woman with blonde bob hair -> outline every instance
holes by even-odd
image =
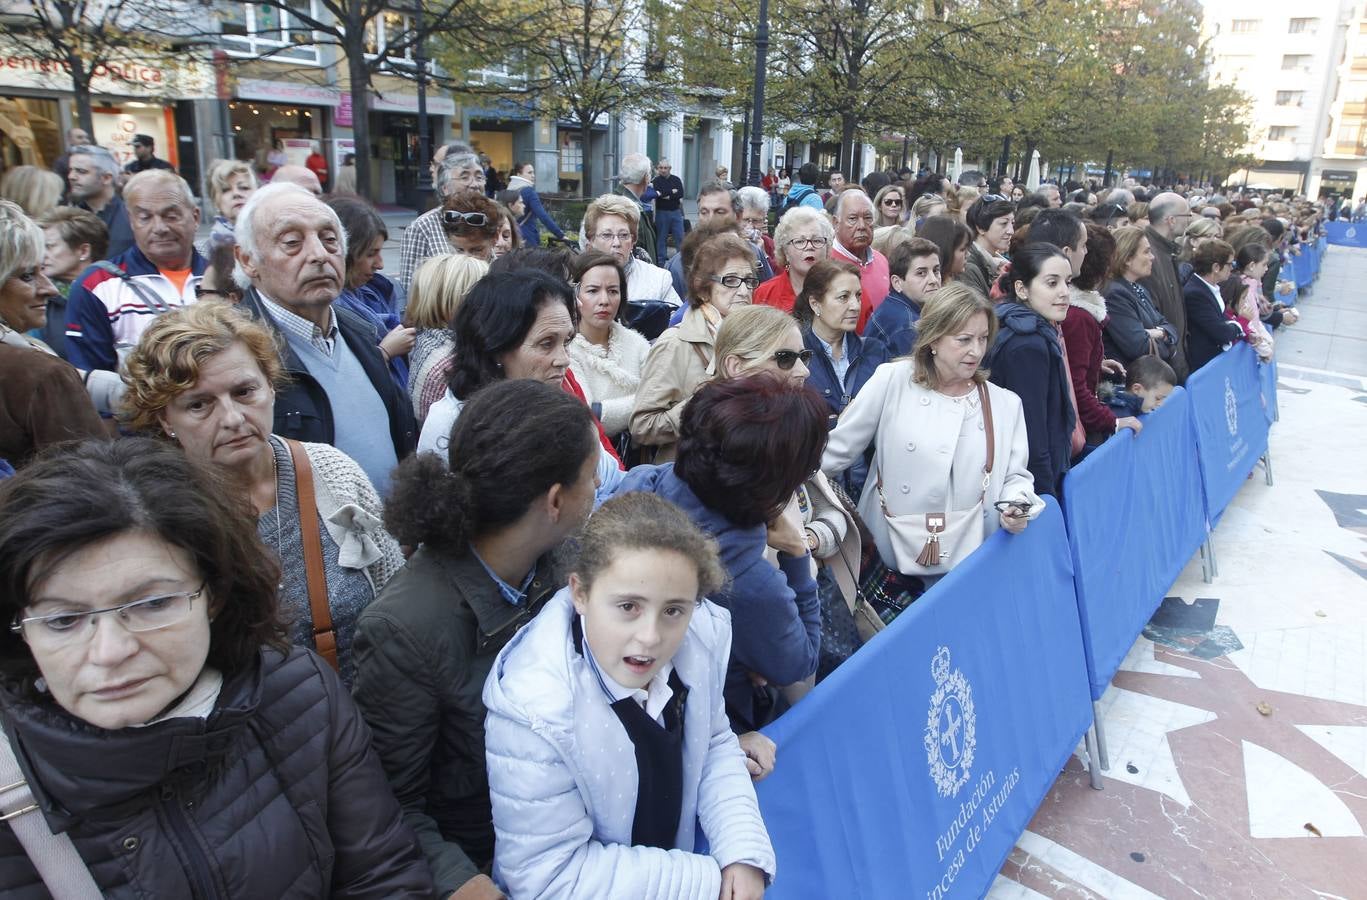
[[[258,182],[251,166],[245,162],[229,159],[218,159],[211,162],[206,175],[207,190],[217,212],[213,222],[209,238],[196,248],[207,258],[214,245],[235,243],[234,231],[238,216],[250,197],[258,189]]]
[[[9,200],[19,205],[28,216],[35,218],[44,215],[56,208],[62,197],[64,186],[63,179],[54,172],[33,165],[21,165],[7,171],[0,180],[0,198]]]
[[[444,395],[455,344],[452,322],[460,305],[473,286],[489,272],[489,264],[484,260],[464,254],[447,253],[428,258],[419,266],[412,279],[403,324],[417,330],[414,347],[410,353],[408,389],[419,425],[425,420],[429,408]]]
[[[783,512],[770,526],[771,532],[800,536],[810,552],[821,604],[823,640],[815,679],[825,678],[859,643],[853,619],[860,564],[860,536],[851,512],[823,472],[817,471],[799,487]],[[798,384],[806,384],[813,352],[805,347],[803,336],[795,319],[772,307],[754,305],[731,314],[718,332],[716,381],[762,374]],[[766,552],[766,559],[778,566],[777,552],[773,547],[784,542],[780,537]],[[805,692],[805,685],[788,691],[791,700]]]
[[[887,622],[1000,527],[1017,534],[1043,508],[1027,465],[1029,450],[1022,404],[1015,394],[988,382],[981,363],[995,339],[998,325],[992,303],[971,287],[954,282],[927,297],[911,355],[880,366],[844,412],[828,443],[821,468],[830,476],[851,466],[872,445],[875,454],[857,508],[873,537],[882,564],[864,572],[865,583],[878,582],[887,601],[878,612]],[[932,541],[929,516],[942,516],[943,527]]]
[[[357,463],[328,444],[301,444],[272,434],[275,394],[285,377],[272,333],[239,309],[210,300],[165,313],[152,323],[126,361],[124,410],[130,426],[140,431],[163,434],[193,460],[216,468],[255,508],[261,541],[276,552],[282,565],[280,604],[292,618],[291,642],[313,648],[318,630],[330,630],[335,641],[333,661],[348,686],[352,676],[351,648],[358,616],[403,562],[399,546],[383,528],[380,497]],[[310,585],[305,560],[306,547],[316,534],[322,548],[324,584]],[[331,629],[313,620],[310,597],[327,598]],[[310,528],[304,525],[300,505],[307,503],[315,507]],[[312,497],[307,496],[302,468],[310,472]],[[317,643],[320,652],[326,649],[326,639]]]

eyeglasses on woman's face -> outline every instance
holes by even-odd
[[[887,206],[900,208],[903,204],[901,197],[887,197],[882,201],[882,205]]]
[[[133,633],[151,632],[178,624],[186,619],[191,610],[193,601],[202,595],[205,588],[203,584],[193,592],[176,592],[158,595],[111,607],[93,610],[59,612],[15,619],[9,628],[12,632],[22,635],[29,644],[40,648],[51,648],[86,642],[93,636],[96,617],[112,613],[126,631]]]
[[[828,240],[823,237],[808,238],[800,237],[792,239],[787,242],[788,246],[798,249],[819,249],[827,246]]]
[[[753,275],[743,276],[732,274],[721,276],[710,276],[711,280],[733,290],[739,288],[743,285],[753,290],[759,283],[760,279]]]

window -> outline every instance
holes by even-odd
[[[1277,91],[1275,101],[1277,106],[1282,107],[1301,107],[1303,103],[1305,91]]]
[[[1288,54],[1283,56],[1282,65],[1281,67],[1283,71],[1296,70],[1305,71],[1309,71],[1312,59],[1311,55],[1307,54]]]
[[[1259,31],[1261,23],[1260,19],[1234,19],[1231,24],[1231,33],[1255,33]]]
[[[316,18],[318,13],[313,0],[287,0],[288,11],[270,3],[227,3],[219,5],[221,26],[226,48],[233,52],[276,59],[318,63],[318,54],[314,34],[299,14]]]
[[[384,50],[385,56],[391,60],[412,63],[414,48],[411,42],[413,25],[411,16],[391,11],[386,11],[367,22],[365,29],[365,51],[367,55],[374,56]],[[402,49],[389,49],[389,44],[404,42]]]
[[[562,134],[562,144],[560,152],[560,173],[572,173],[583,172],[583,147],[578,135]]]
[[[1318,18],[1291,18],[1289,24],[1288,33],[1293,34],[1316,34],[1318,23]]]
[[[1295,141],[1297,129],[1295,126],[1272,126],[1268,128],[1267,140],[1271,142]]]

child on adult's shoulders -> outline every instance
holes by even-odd
[[[497,844],[493,878],[510,897],[559,896],[759,900],[773,876],[776,858],[759,810],[746,758],[726,714],[723,693],[731,640],[730,614],[704,597],[721,586],[725,576],[715,541],[696,527],[682,510],[657,495],[635,492],[612,498],[594,513],[584,531],[569,583],[500,653],[485,685],[487,763]],[[694,850],[697,833],[705,835],[707,852]]]

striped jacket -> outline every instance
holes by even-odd
[[[195,302],[195,289],[208,263],[197,251],[192,254],[191,275],[180,292],[136,246],[108,260],[127,275],[117,276],[96,264],[84,270],[72,284],[65,311],[66,358],[78,369],[118,370],[121,354],[136,344],[143,332],[160,313]]]

